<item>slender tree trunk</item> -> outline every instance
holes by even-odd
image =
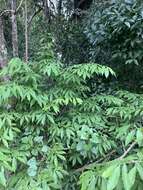
[[[57,10],[58,8],[58,16],[61,16],[62,4],[62,0],[59,0],[58,3]]]
[[[28,60],[28,21],[27,8],[27,0],[25,0],[25,61],[27,64]]]
[[[44,0],[44,9],[45,17],[48,18],[49,17],[49,13],[48,4],[47,0]]]
[[[49,4],[48,0],[43,0],[44,9],[44,13],[46,21],[47,22],[49,23],[50,21],[50,13]]]
[[[16,12],[15,13],[16,9],[16,0],[10,0],[11,8],[11,10],[13,10],[11,14],[12,28],[12,41],[13,51],[13,55],[14,57],[18,57],[18,36],[17,27]]]
[[[6,48],[4,35],[3,22],[2,17],[0,17],[0,68],[3,68],[7,63],[7,48]]]

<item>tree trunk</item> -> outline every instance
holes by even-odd
[[[45,17],[48,18],[49,17],[49,13],[48,4],[47,0],[44,0],[44,9]]]
[[[62,4],[62,0],[59,0],[58,3],[57,8],[58,12],[58,16],[61,16]]]
[[[27,8],[27,0],[25,0],[25,61],[27,64],[28,60],[28,21]]]
[[[50,12],[48,0],[43,0],[44,12],[45,18],[47,23],[48,22],[49,24],[50,20]]]
[[[0,68],[3,68],[7,63],[7,48],[6,48],[4,35],[3,22],[2,17],[0,17]]]
[[[12,28],[12,41],[13,51],[13,55],[14,57],[18,57],[18,36],[17,27],[16,12],[16,0],[10,0],[11,8],[11,10],[13,10],[11,14]]]

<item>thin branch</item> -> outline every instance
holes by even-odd
[[[123,157],[127,157],[126,156],[130,151],[137,143],[135,142],[134,141],[124,153],[121,157],[118,158],[119,160],[125,158]]]
[[[75,170],[75,172],[82,172],[87,169],[93,167],[93,165],[99,163],[104,160],[108,158],[116,152],[114,149],[113,151],[112,151],[105,156],[105,157],[98,160],[89,164],[85,165],[82,167]]]
[[[41,12],[42,8],[40,6],[39,9],[34,12],[31,16],[28,21],[28,28],[29,28],[34,17],[40,12]]]
[[[24,0],[21,0],[21,1],[19,5],[16,10],[3,10],[5,11],[1,12],[0,16],[1,18],[4,14],[9,13],[17,13],[21,7]]]
[[[113,151],[106,155],[105,157],[98,160],[92,163],[85,165],[82,167],[75,170],[75,172],[82,172],[87,169],[90,168],[91,168],[96,164],[101,163],[99,162],[103,161],[108,158],[116,152],[114,149]],[[135,142],[134,141],[124,153],[123,155],[113,161],[117,160],[121,160],[125,157],[127,156],[127,155],[131,150],[137,143]]]
[[[20,4],[19,5],[16,10],[16,12],[18,12],[22,5],[24,0],[21,0]]]

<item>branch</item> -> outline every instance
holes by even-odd
[[[20,4],[19,5],[16,10],[16,14],[18,12],[21,7],[24,0],[21,0]]]
[[[87,169],[93,167],[93,165],[98,163],[102,161],[103,161],[103,160],[108,158],[116,152],[114,149],[113,151],[112,151],[103,158],[100,159],[92,163],[85,165],[82,167],[75,170],[75,172],[82,172]]]
[[[129,147],[124,153],[121,157],[118,158],[119,160],[124,158],[130,151],[136,144],[136,142],[133,142]]]
[[[17,13],[21,7],[24,0],[21,0],[20,4],[19,5],[16,10],[4,10],[2,13],[1,11],[0,17],[1,17],[6,13]]]
[[[28,21],[28,27],[30,27],[32,21],[35,16],[40,12],[41,12],[42,8],[40,6],[39,9],[34,12],[31,16]]]
[[[1,17],[6,13],[13,13],[11,12],[15,13],[15,11],[13,10],[3,10],[5,11],[1,12],[0,17]]]
[[[92,166],[104,160],[105,159],[109,158],[109,157],[115,153],[115,150],[113,150],[113,151],[106,155],[105,157],[98,160],[92,163],[85,165],[82,167],[75,170],[75,172],[82,172],[87,169],[90,168],[94,167]],[[133,142],[130,146],[124,153],[123,155],[113,161],[118,160],[120,160],[124,158],[125,156],[126,158],[126,156],[136,144],[136,142]]]

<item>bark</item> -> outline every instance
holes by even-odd
[[[44,13],[45,17],[47,18],[49,15],[48,7],[48,3],[47,0],[43,0]]]
[[[27,64],[28,60],[28,21],[27,8],[27,0],[25,0],[25,61]]]
[[[16,12],[16,0],[10,0],[11,6],[11,11],[12,9],[11,15],[12,29],[12,41],[13,51],[13,55],[14,57],[18,57],[18,36],[17,27]]]
[[[62,15],[61,14],[62,6],[62,0],[59,0],[57,8],[58,10],[58,16]]]
[[[50,13],[49,4],[48,0],[43,0],[44,13],[46,21],[49,23],[50,21]]]
[[[7,49],[5,43],[4,33],[3,22],[2,17],[0,17],[0,68],[3,68],[7,63]]]

